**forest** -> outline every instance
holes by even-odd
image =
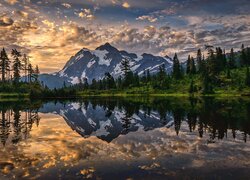
[[[16,93],[18,96],[26,95],[33,98],[43,98],[66,97],[70,98],[82,96],[97,95],[127,95],[131,94],[142,95],[158,94],[167,95],[213,95],[217,94],[224,95],[250,95],[250,48],[246,47],[242,45],[241,50],[236,52],[232,48],[228,54],[221,47],[208,47],[204,53],[199,48],[195,58],[189,55],[186,61],[180,62],[177,53],[173,58],[173,66],[171,72],[166,72],[164,64],[160,65],[157,74],[152,74],[146,69],[141,76],[136,72],[132,72],[129,60],[125,59],[121,62],[121,67],[123,74],[116,79],[108,72],[106,72],[103,79],[99,80],[94,79],[89,83],[87,78],[83,78],[79,84],[69,87],[65,86],[59,89],[50,89],[38,80],[39,74],[39,69],[37,65],[34,69],[30,62],[28,56],[14,49],[11,52],[11,59],[3,47],[0,57],[0,74],[1,78],[0,87],[0,93],[1,97],[10,96]]]
[[[250,61],[250,48],[246,48],[242,45],[241,50],[235,53],[233,47],[228,54],[221,47],[212,48],[208,48],[204,54],[199,48],[196,57],[188,56],[187,60],[181,63],[176,53],[173,59],[173,67],[170,73],[166,72],[164,65],[160,65],[159,68],[158,73],[154,74],[150,74],[149,70],[145,70],[143,74],[139,76],[137,72],[132,72],[130,68],[130,64],[128,60],[124,60],[121,64],[123,73],[124,74],[117,79],[113,78],[110,73],[106,73],[104,78],[101,80],[95,80],[94,78],[90,84],[85,78],[83,82],[74,87],[83,94],[111,94],[109,93],[117,94],[164,94],[176,95],[180,94],[197,95],[212,95],[216,94],[239,95],[250,95],[250,75],[249,71]],[[207,54],[205,59],[205,53]]]

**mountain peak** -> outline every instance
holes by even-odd
[[[106,44],[99,46],[101,47],[96,48],[96,50],[107,50],[109,52],[115,52],[119,50],[117,49],[111,45],[111,44],[107,42],[108,43],[104,43]]]

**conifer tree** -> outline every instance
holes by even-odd
[[[24,53],[22,61],[23,65],[23,67],[25,78],[25,82],[29,81],[27,80],[28,76],[27,78],[28,73],[27,75],[28,71],[28,69],[29,61],[28,56],[25,54]]]
[[[182,74],[181,71],[180,63],[178,57],[176,53],[175,54],[173,60],[173,74],[172,74],[175,79],[180,79]]]
[[[240,58],[240,64],[242,67],[246,65],[247,63],[247,57],[246,50],[244,46],[244,44],[242,44]]]
[[[229,69],[232,69],[236,67],[235,62],[235,55],[233,47],[230,52],[230,54],[228,64]]]
[[[246,78],[245,82],[246,86],[250,87],[250,76],[249,67],[247,67],[246,74]]]
[[[12,54],[14,62],[13,60],[13,74],[14,82],[17,83],[19,82],[20,77],[21,63],[20,59],[21,55],[21,53],[15,49],[13,49],[11,54]]]
[[[186,74],[190,74],[191,70],[191,57],[189,54],[188,59],[186,65]]]
[[[195,62],[193,57],[191,57],[190,66],[190,72],[191,74],[195,74],[196,73],[196,69]]]
[[[4,48],[3,49],[1,52],[0,57],[0,68],[2,76],[2,81],[5,82],[6,80],[6,76],[7,74],[10,70],[10,62],[6,52]]]
[[[36,83],[38,81],[38,77],[40,73],[40,71],[38,65],[36,65],[33,76]]]
[[[197,71],[200,73],[202,69],[202,54],[200,49],[198,49],[197,54],[197,58],[196,56],[197,62]]]
[[[31,83],[32,81],[32,76],[34,72],[32,65],[33,64],[28,64],[28,70],[27,68],[28,78],[28,82]]]

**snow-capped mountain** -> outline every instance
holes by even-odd
[[[119,77],[122,73],[121,68],[121,63],[123,59],[129,60],[132,71],[142,75],[145,70],[149,70],[152,74],[157,72],[160,65],[165,64],[166,71],[169,72],[172,66],[172,60],[168,57],[162,57],[144,53],[145,54],[139,55],[133,53],[129,53],[125,51],[121,51],[112,46],[108,43],[107,43],[99,47],[94,50],[90,50],[85,48],[80,50],[75,56],[72,56],[61,71],[51,74],[44,74],[40,75],[39,80],[46,84],[49,88],[60,87],[64,84],[69,85],[73,85],[79,83],[82,78],[87,78],[89,83],[94,79],[98,80],[103,78],[105,73],[108,72],[115,78]]]

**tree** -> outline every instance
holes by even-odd
[[[133,79],[133,73],[131,72],[129,60],[127,59],[123,59],[121,63],[121,70],[123,71],[124,77],[123,86],[126,87],[130,86],[133,82],[132,83]]]
[[[27,69],[28,73],[28,82],[32,82],[32,76],[34,72],[32,65],[33,64],[28,64],[28,71]]]
[[[29,77],[27,77],[28,73],[27,75],[28,70],[29,60],[27,55],[25,54],[24,53],[22,61],[23,65],[23,67],[25,78],[25,82],[29,81],[28,80],[27,78]]]
[[[228,64],[228,68],[231,69],[235,68],[236,67],[235,62],[235,55],[233,47],[230,52]]]
[[[21,55],[21,53],[15,49],[12,49],[12,53],[11,53],[13,57],[14,61],[13,62],[13,74],[14,82],[17,83],[19,82],[20,77],[21,63],[20,59]]]
[[[146,81],[148,84],[151,80],[151,77],[149,69],[146,71]]]
[[[246,65],[247,65],[247,57],[246,50],[244,46],[244,44],[242,44],[240,58],[240,64],[242,67]]]
[[[191,57],[189,54],[188,59],[186,65],[186,74],[190,74],[190,73],[191,69],[190,71],[191,67]]]
[[[181,71],[181,69],[177,54],[175,53],[173,60],[173,70],[172,74],[175,79],[180,79],[182,74]]]
[[[38,77],[40,73],[40,71],[38,65],[36,65],[33,76],[35,82],[38,82]]]
[[[5,82],[6,78],[7,71],[8,73],[10,70],[10,62],[6,52],[4,48],[3,49],[1,52],[0,57],[0,66],[2,77],[2,81]]]
[[[92,78],[91,89],[98,89],[98,84],[95,78],[93,80]]]
[[[130,68],[129,60],[127,59],[123,59],[121,63],[121,69],[123,72],[125,76],[125,78],[127,74],[131,71]]]
[[[246,78],[245,82],[246,86],[250,87],[250,75],[249,68],[247,66],[246,74]]]
[[[197,56],[196,60],[197,58],[197,64],[199,74],[202,70],[202,54],[200,49],[199,48],[197,52]]]
[[[116,87],[115,81],[113,77],[112,77],[110,73],[106,72],[108,73],[105,73],[104,82],[105,80],[105,87],[106,85],[105,89],[115,89]]]
[[[196,69],[195,62],[193,57],[191,57],[190,66],[190,72],[191,74],[195,74],[196,73]]]

